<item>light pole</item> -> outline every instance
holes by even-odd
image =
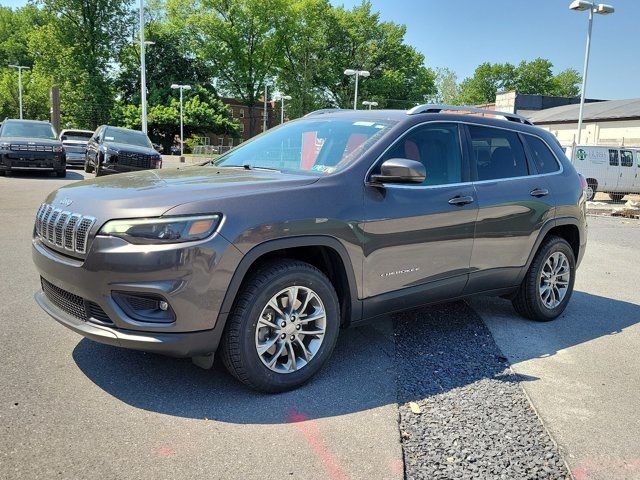
[[[268,85],[265,80],[264,91],[264,107],[263,128],[263,132],[267,131],[268,119],[267,103],[268,89]]]
[[[276,101],[279,100],[281,101],[281,124],[284,123],[284,110],[285,100],[291,100],[292,98],[291,96],[287,95],[283,95],[279,94],[275,99]]]
[[[370,76],[370,72],[365,70],[346,69],[344,72],[345,75],[350,76],[355,75],[355,85],[354,106],[353,110],[357,110],[358,85],[358,81],[360,76],[365,77],[365,78]]]
[[[184,148],[183,127],[183,90],[191,90],[191,85],[176,84],[172,84],[171,87],[173,89],[179,89],[180,93],[180,136],[181,158],[184,154]]]
[[[593,18],[594,13],[604,15],[612,14],[616,10],[612,6],[604,4],[595,4],[595,1],[581,0],[574,0],[569,7],[571,10],[578,11],[588,11],[589,13],[588,28],[584,62],[581,95],[579,111],[577,138],[577,144],[580,144],[583,118],[583,113],[585,98],[585,93],[587,81],[588,68],[590,52],[590,47],[592,30]]]
[[[18,65],[9,65],[10,68],[16,68],[18,71],[18,76],[19,98],[19,115],[20,119],[23,119],[23,111],[22,88],[22,70],[27,70],[30,68],[29,67]]]
[[[371,107],[376,107],[378,106],[378,102],[372,101],[363,101],[362,104],[366,106],[368,106],[368,110],[370,110],[373,108]]]
[[[146,135],[147,131],[147,108],[146,74],[145,51],[146,45],[152,45],[154,42],[145,41],[144,36],[144,0],[140,0],[139,15],[139,22],[140,58],[140,66],[141,88],[141,129]]]

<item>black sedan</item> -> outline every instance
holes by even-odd
[[[162,165],[161,155],[156,151],[148,137],[143,132],[114,126],[103,125],[98,128],[88,142],[84,166],[86,173],[95,172],[96,176],[112,173],[117,173],[150,169],[159,169]]]

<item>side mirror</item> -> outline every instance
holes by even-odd
[[[61,135],[60,137],[60,141],[64,142],[65,141],[67,140],[67,136],[65,135]]]
[[[371,175],[370,179],[372,184],[396,183],[403,184],[407,183],[412,184],[420,184],[426,179],[426,170],[423,164],[417,161],[403,158],[393,158],[384,161],[380,167],[380,174]]]

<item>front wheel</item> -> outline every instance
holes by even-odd
[[[58,178],[62,178],[66,177],[67,171],[66,173],[66,168],[63,170],[56,171],[56,175]]]
[[[87,173],[92,173],[93,171],[93,169],[90,164],[88,159],[85,159],[84,166],[84,172]]]
[[[251,388],[270,393],[286,391],[302,385],[316,373],[331,355],[337,339],[340,322],[340,312],[338,298],[330,281],[321,271],[309,264],[293,259],[283,259],[263,265],[243,286],[225,329],[220,352],[224,364],[231,374]]]
[[[565,239],[551,235],[543,243],[536,254],[518,291],[512,301],[515,310],[522,316],[537,321],[550,321],[559,316],[564,310],[572,294],[575,278],[575,256],[573,250]]]
[[[626,194],[627,193],[610,193],[608,194],[611,200],[615,202],[619,202],[623,199]]]

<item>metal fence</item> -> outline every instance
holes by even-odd
[[[640,147],[589,145],[577,145],[565,148],[566,154],[576,168],[587,180],[589,206],[594,209],[604,208],[608,205],[622,206],[630,202],[640,202]]]

